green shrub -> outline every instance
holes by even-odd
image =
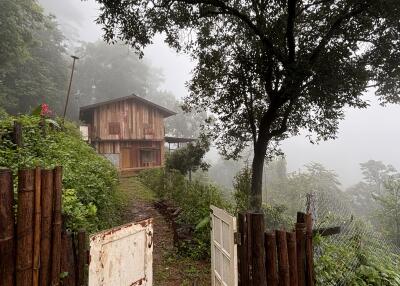
[[[355,286],[362,285],[379,286],[383,285],[388,286],[400,286],[400,272],[399,257],[391,253],[389,249],[385,249],[382,241],[379,246],[377,245],[373,246],[368,237],[354,236],[348,236],[344,242],[337,241],[333,239],[317,236],[314,240],[318,250],[321,254],[315,259],[315,268],[317,285],[344,285]]]
[[[223,198],[221,192],[216,186],[198,181],[189,181],[182,174],[177,171],[166,172],[163,168],[142,171],[139,175],[141,182],[154,191],[160,199],[165,199],[170,200],[182,209],[178,219],[181,223],[195,226],[194,243],[186,244],[180,244],[179,249],[181,254],[198,259],[210,257],[210,225],[209,221],[210,213],[210,205],[214,205],[221,208],[230,209],[229,205]]]
[[[63,200],[63,208],[66,215],[66,226],[73,230],[84,226],[90,232],[109,227],[118,221],[118,212],[119,202],[115,192],[118,181],[117,171],[109,161],[97,154],[93,148],[80,139],[79,129],[71,123],[66,123],[62,130],[47,122],[44,128],[40,128],[41,116],[25,116],[11,117],[3,113],[0,119],[0,166],[12,169],[15,177],[18,169],[35,167],[50,168],[59,165],[63,166],[63,186],[65,190]],[[20,149],[12,143],[10,133],[15,120],[23,124],[23,145]]]

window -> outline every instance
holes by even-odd
[[[109,134],[112,135],[119,135],[120,133],[120,123],[118,122],[110,122],[109,125]]]
[[[142,163],[151,163],[155,161],[155,151],[151,150],[141,150],[141,157]]]

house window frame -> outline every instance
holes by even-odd
[[[109,135],[120,135],[121,131],[121,126],[120,122],[109,122],[108,125],[108,131]]]

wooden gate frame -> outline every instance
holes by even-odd
[[[237,228],[236,217],[230,215],[230,214],[223,210],[214,206],[211,206],[211,220],[212,224],[211,235],[211,264],[212,286],[220,285],[229,286],[238,286],[238,266],[236,237],[237,233]],[[216,257],[215,248],[222,253],[222,261],[216,261]],[[221,224],[218,230],[218,221],[224,223],[229,227],[227,232],[223,232],[224,228]],[[228,258],[229,262],[228,268],[224,268],[224,258]],[[220,265],[221,273],[217,272],[218,262]],[[225,242],[229,248],[230,249],[226,249]],[[220,231],[220,233],[216,235],[216,231]],[[220,280],[218,285],[216,280]],[[228,277],[225,276],[227,271]],[[228,280],[224,280],[224,278],[228,278]]]

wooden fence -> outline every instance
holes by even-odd
[[[240,213],[238,225],[239,229],[238,244],[238,258],[239,286],[314,286],[313,259],[312,218],[310,214],[298,213],[297,218],[297,223],[292,231],[278,230],[271,232],[265,232],[264,221],[264,216],[260,213]]]
[[[85,273],[87,252],[86,243],[86,234],[83,230],[77,234],[73,234],[64,230],[62,224],[61,196],[62,192],[62,167],[57,167],[52,170],[43,170],[39,168],[18,171],[17,203],[14,205],[14,187],[12,173],[9,169],[0,169],[0,286],[55,286],[59,285],[76,286],[86,285]]]

